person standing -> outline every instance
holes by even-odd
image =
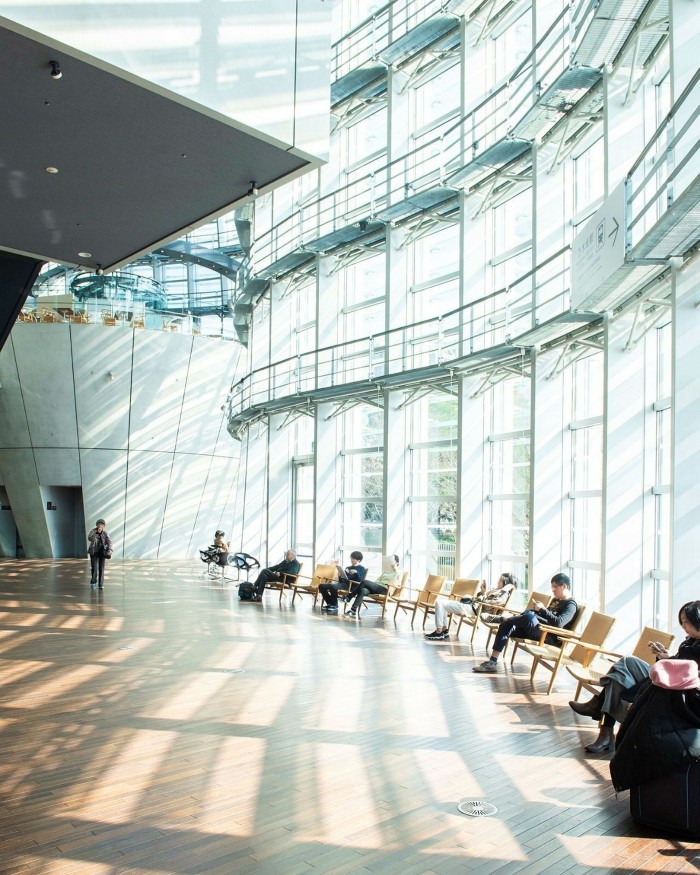
[[[104,588],[104,564],[106,559],[111,557],[113,545],[110,537],[108,533],[105,529],[105,520],[98,519],[94,527],[88,534],[88,553],[91,563],[91,579],[90,584],[92,588],[98,586],[100,590]]]

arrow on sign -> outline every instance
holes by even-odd
[[[614,228],[607,237],[613,237],[612,245],[614,245],[616,240],[617,234],[619,230],[619,224],[616,218],[613,216]]]

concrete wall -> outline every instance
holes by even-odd
[[[239,444],[228,436],[221,408],[232,380],[238,355],[238,345],[202,337],[92,325],[46,324],[17,324],[0,355],[0,478],[27,557],[70,556],[71,532],[91,529],[97,517],[104,517],[116,546],[115,555],[132,558],[197,556],[198,547],[210,543],[215,528],[232,529]],[[14,555],[14,537],[0,537],[0,555]],[[76,542],[75,555],[84,555],[83,545]]]

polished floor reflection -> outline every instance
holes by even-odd
[[[581,746],[595,735],[594,723],[575,716],[566,705],[571,689],[564,681],[547,698],[544,679],[533,689],[526,660],[498,677],[474,675],[470,668],[483,657],[483,644],[426,643],[405,617],[382,622],[373,606],[358,621],[323,616],[308,599],[279,608],[275,593],[262,605],[238,602],[235,582],[210,581],[195,562],[109,562],[105,591],[90,591],[87,561],[0,561],[0,727],[2,791],[0,873],[107,875],[111,873],[242,875],[246,873],[416,873],[577,873],[698,872],[698,845],[657,836],[630,821],[626,793],[616,799],[608,780],[607,759],[585,758]],[[492,819],[461,816],[456,805],[465,798],[487,799],[500,809]]]

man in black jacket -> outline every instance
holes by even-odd
[[[254,583],[255,589],[255,593],[251,600],[261,601],[266,583],[273,581],[280,581],[282,574],[297,575],[300,569],[300,565],[297,560],[295,551],[289,548],[286,552],[284,561],[274,566],[263,569]]]
[[[516,616],[504,619],[499,625],[490,659],[472,668],[475,673],[496,673],[498,669],[498,657],[504,649],[509,638],[513,635],[520,639],[540,640],[540,623],[550,626],[569,629],[575,621],[578,607],[571,594],[570,579],[566,574],[558,573],[551,580],[551,586],[554,597],[548,609],[541,602],[534,602],[533,609]],[[547,643],[556,643],[556,636],[548,636]]]

